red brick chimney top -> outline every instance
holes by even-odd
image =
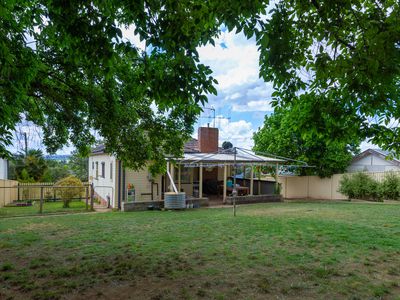
[[[206,127],[199,127],[198,132],[198,139],[199,151],[205,153],[209,153],[218,152],[218,143],[219,133],[218,128]]]

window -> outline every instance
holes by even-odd
[[[110,163],[110,178],[112,181],[113,177],[113,163]]]
[[[97,176],[94,178],[98,179],[98,162],[95,162],[96,168],[95,175]]]
[[[191,178],[192,168],[187,168],[181,167],[181,183],[184,184],[191,183]],[[174,179],[175,183],[178,183],[179,179],[179,170],[180,169],[176,168],[174,170]]]
[[[104,178],[105,178],[105,162],[102,162],[101,165],[101,177]]]
[[[94,166],[95,164],[93,160],[92,165],[92,169],[93,171],[95,167]]]

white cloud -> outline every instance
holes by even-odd
[[[240,98],[242,96],[241,93],[237,92],[235,93],[234,93],[231,95],[226,96],[225,99],[228,100],[234,100]]]
[[[273,111],[273,109],[269,100],[260,100],[256,101],[250,101],[245,104],[233,104],[232,106],[232,110],[236,112],[252,112],[261,111],[265,112],[269,111]]]
[[[223,32],[216,42],[216,46],[208,45],[199,48],[198,50],[201,61],[212,68],[215,78],[219,81],[218,88],[220,90],[225,90],[230,88],[233,86],[255,81],[259,78],[258,63],[259,55],[255,41],[246,39],[243,34],[236,34],[233,32]],[[226,48],[219,45],[223,42]]]

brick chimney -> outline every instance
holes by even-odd
[[[198,143],[200,152],[206,153],[210,153],[217,152],[218,150],[218,141],[219,133],[218,128],[203,127],[199,127],[198,132]]]

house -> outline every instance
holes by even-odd
[[[368,149],[357,155],[353,158],[347,170],[349,172],[355,172],[362,171],[373,172],[396,171],[400,171],[400,160],[394,157],[390,157],[390,153],[386,151],[378,149]]]
[[[0,159],[0,179],[8,179],[8,160],[1,158]]]
[[[208,205],[210,199],[217,200],[219,204],[231,202],[230,194],[234,189],[240,196],[258,196],[261,201],[262,195],[273,194],[275,182],[268,183],[255,180],[253,173],[254,167],[264,165],[272,165],[277,167],[284,160],[257,155],[250,151],[242,149],[232,150],[234,149],[224,150],[218,146],[219,133],[217,128],[207,127],[199,127],[198,132],[198,139],[192,139],[185,144],[183,157],[177,158],[166,158],[167,170],[166,174],[152,175],[146,166],[136,171],[128,168],[124,168],[123,163],[114,156],[107,153],[104,145],[100,145],[92,150],[89,160],[89,182],[93,184],[95,194],[102,203],[111,207],[125,210],[127,203],[143,204],[143,207],[149,205],[149,203],[158,204],[163,202],[165,192],[174,192],[181,191],[186,193],[186,198],[196,202],[200,205]],[[246,168],[251,168],[251,174],[248,179],[244,178],[239,180],[233,177],[236,165],[236,173],[245,172]],[[237,183],[237,188],[233,189],[233,181]]]

